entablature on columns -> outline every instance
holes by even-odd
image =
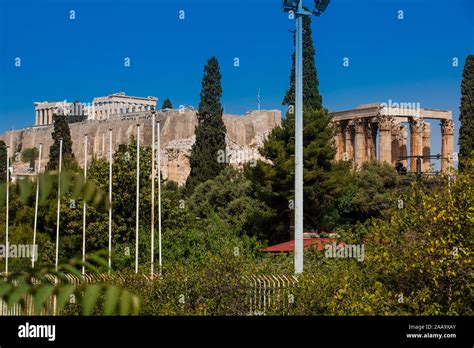
[[[404,104],[402,103],[396,107],[382,103],[373,103],[371,104],[365,104],[353,109],[339,111],[331,113],[333,122],[363,118],[371,118],[379,116],[390,116],[397,119],[400,119],[400,122],[406,122],[413,118],[429,119],[452,120],[452,112],[448,110],[441,110],[426,108],[415,107],[409,103]]]

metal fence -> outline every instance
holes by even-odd
[[[278,310],[279,314],[289,313],[289,308],[293,304],[294,300],[292,289],[298,282],[297,276],[292,275],[252,275],[243,277],[244,284],[248,287],[249,291],[248,300],[248,315],[265,315],[273,310]],[[4,301],[0,299],[0,316],[20,316],[35,315],[34,310],[33,300],[31,295],[24,295],[21,302],[10,306]],[[67,274],[68,283],[75,285],[86,283],[115,283],[124,284],[126,279],[122,274],[86,274],[83,280],[73,275]],[[51,296],[48,300],[44,309],[36,315],[55,315],[55,297]],[[143,275],[144,279],[151,282],[156,280],[147,275]],[[56,279],[49,277],[51,282],[56,283]]]

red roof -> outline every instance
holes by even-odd
[[[323,251],[326,244],[331,244],[336,241],[334,238],[303,238],[303,246],[304,250],[312,248],[318,251]],[[294,252],[294,239],[286,242],[267,247],[258,251],[262,252]]]

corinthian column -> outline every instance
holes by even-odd
[[[344,138],[342,134],[342,123],[338,122],[337,125],[337,146],[338,160],[341,161],[344,159]]]
[[[391,156],[391,134],[393,117],[389,116],[378,116],[379,134],[379,162],[386,162],[390,164],[392,159]]]
[[[442,172],[447,172],[449,166],[447,157],[449,157],[451,161],[451,165],[452,167],[452,162],[454,147],[454,122],[451,120],[441,120],[441,126],[442,142],[441,153],[442,157],[441,168]]]
[[[400,156],[403,157],[407,156],[407,145],[408,131],[408,127],[404,125],[403,125],[401,126],[400,127]],[[403,165],[406,169],[407,165],[407,159],[403,159],[402,162]]]
[[[373,152],[374,144],[374,142],[372,138],[372,124],[370,120],[366,120],[365,129],[365,141],[366,145],[365,154],[365,159],[366,161],[370,161],[374,159],[372,156]]]
[[[411,118],[410,121],[410,156],[422,156],[423,154],[422,141],[423,131],[423,127],[424,121],[420,118]],[[410,172],[416,172],[416,158],[410,158]]]
[[[423,148],[423,156],[430,156],[430,123],[426,122],[425,122],[423,126],[423,138],[422,142]],[[422,168],[423,172],[429,172],[430,170],[430,158],[428,157],[424,158],[422,163]]]
[[[343,160],[344,148],[344,141],[342,131],[342,124],[341,122],[337,122],[335,123],[336,127],[335,132],[336,132],[335,137],[337,149],[336,158],[336,160]]]
[[[364,123],[365,123],[363,119],[356,119],[355,121],[354,119],[355,139],[355,156],[356,168],[360,168],[364,160],[365,146],[365,140],[364,131],[365,127]]]
[[[345,144],[345,148],[346,160],[354,160],[354,154],[353,139],[352,132],[353,134],[354,123],[351,121],[346,125],[345,130],[345,138],[344,136]]]
[[[392,165],[396,165],[395,164],[398,160],[400,156],[400,137],[401,139],[400,133],[401,127],[399,122],[394,122],[392,126],[391,133],[391,161]]]

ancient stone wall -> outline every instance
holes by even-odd
[[[113,130],[113,147],[115,152],[120,144],[128,144],[132,137],[136,136],[137,123],[141,125],[141,140],[143,145],[151,145],[151,115],[145,111],[124,117],[100,121],[92,120],[70,124],[74,154],[80,165],[84,164],[84,135],[88,134],[88,162],[95,158],[107,158],[108,154],[109,134],[109,128]],[[167,112],[158,112],[156,118],[160,121],[161,133],[161,167],[163,178],[183,184],[189,174],[190,170],[188,157],[195,140],[194,132],[197,122],[196,112],[189,110],[179,110]],[[281,112],[277,110],[265,110],[263,111],[252,111],[244,116],[230,115],[224,115],[224,120],[227,130],[227,150],[231,152],[243,152],[247,156],[241,156],[242,161],[261,159],[257,150],[274,127],[281,125]],[[41,165],[43,170],[48,161],[49,149],[52,144],[52,126],[42,126],[7,132],[0,137],[14,152],[27,148],[38,147],[42,142],[44,155]],[[20,173],[25,171],[25,164],[19,161],[13,161],[14,172]],[[250,153],[254,154],[254,158],[248,157]]]

